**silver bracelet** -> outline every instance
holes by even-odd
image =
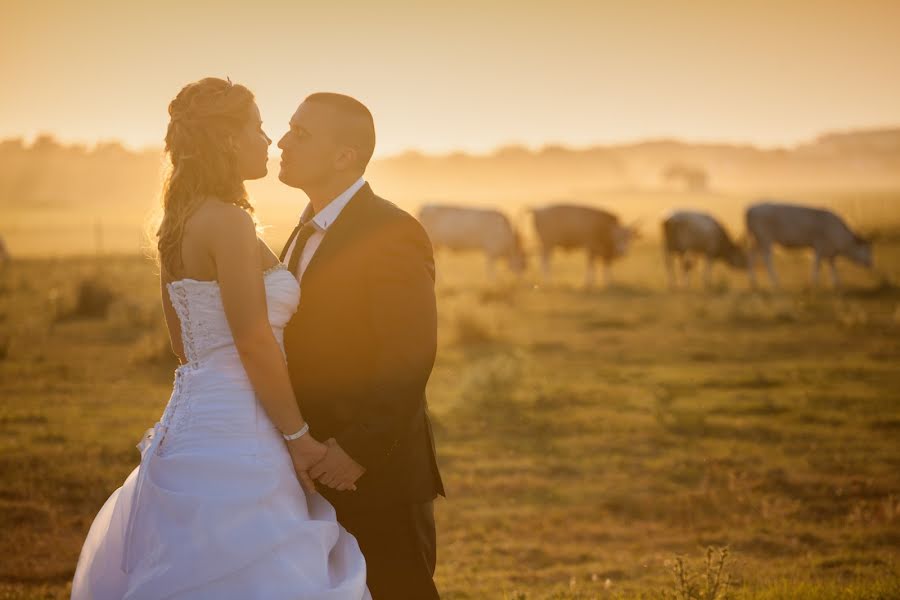
[[[287,441],[291,441],[299,438],[308,433],[309,429],[309,425],[307,422],[301,429],[294,433],[289,435],[287,434],[282,434],[283,438]]]

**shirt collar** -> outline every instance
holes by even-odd
[[[329,203],[318,213],[312,219],[313,224],[321,231],[326,231],[337,218],[352,198],[366,183],[364,177],[361,177],[348,188]],[[311,203],[303,213],[304,216],[308,215],[312,209]]]

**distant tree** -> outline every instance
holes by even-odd
[[[131,153],[122,144],[117,141],[104,141],[96,144],[93,149],[93,154],[99,157],[121,158],[128,157]]]
[[[498,148],[493,151],[492,155],[494,158],[507,159],[519,159],[532,157],[533,153],[529,149],[523,146],[514,144],[510,144]]]
[[[686,189],[692,191],[705,191],[708,187],[709,180],[708,173],[703,169],[699,167],[678,163],[674,163],[665,168],[662,174],[663,180],[668,183],[673,183],[682,185]]]
[[[18,138],[11,138],[0,140],[0,153],[15,151],[16,152],[24,150],[25,146],[24,140],[20,137]]]
[[[540,154],[544,156],[565,157],[574,154],[572,150],[565,146],[557,144],[549,144],[544,146],[540,150]]]
[[[60,149],[62,147],[55,138],[50,134],[41,134],[35,138],[30,148],[33,152],[41,153],[52,152]]]

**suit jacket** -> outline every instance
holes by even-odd
[[[302,413],[316,439],[323,441],[333,436],[350,456],[367,469],[354,491],[340,492],[320,486],[320,491],[340,511],[355,511],[394,504],[426,502],[445,492],[437,465],[432,429],[426,406],[425,389],[436,355],[436,309],[433,254],[429,238],[417,220],[393,204],[376,196],[367,184],[360,189],[329,228],[302,277],[300,305],[285,329],[285,348],[292,385]],[[292,240],[288,240],[282,255],[286,254]]]

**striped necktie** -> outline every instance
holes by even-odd
[[[298,224],[296,231],[297,231],[295,244],[289,260],[288,267],[289,271],[299,279],[300,275],[297,270],[305,246],[310,237],[318,230],[311,219],[305,223]]]

